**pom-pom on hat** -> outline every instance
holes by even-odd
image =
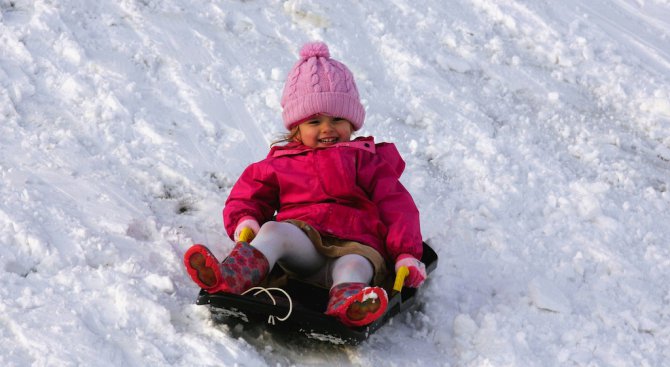
[[[289,130],[314,115],[321,114],[347,119],[353,124],[354,130],[358,130],[362,127],[365,117],[365,111],[360,101],[359,94],[351,71],[343,64],[331,58],[329,50],[326,44],[322,42],[312,42],[304,45],[300,52],[300,59],[293,67],[289,73],[285,84],[281,102],[283,109],[282,115],[285,126]]]

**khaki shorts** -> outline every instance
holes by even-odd
[[[372,285],[379,286],[383,285],[387,274],[387,270],[385,261],[381,255],[373,248],[355,241],[345,240],[333,237],[323,236],[311,226],[303,221],[293,219],[284,221],[294,225],[301,229],[309,238],[318,252],[330,259],[324,269],[309,277],[303,280],[328,288],[332,285],[332,268],[333,260],[348,254],[357,254],[363,256],[370,262],[374,269]]]

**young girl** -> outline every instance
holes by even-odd
[[[238,243],[222,263],[203,245],[194,245],[186,252],[184,260],[189,274],[198,285],[210,293],[223,292],[239,294],[263,281],[275,264],[279,264],[286,273],[330,288],[330,298],[325,313],[335,317],[348,326],[362,326],[371,323],[385,312],[388,299],[382,283],[387,274],[387,265],[408,266],[410,273],[405,282],[406,286],[419,287],[426,278],[425,266],[420,261],[422,250],[418,211],[410,195],[399,181],[405,163],[392,143],[375,144],[372,136],[352,139],[352,133],[363,126],[365,114],[352,74],[346,66],[330,57],[329,50],[323,42],[307,43],[300,52],[301,57],[291,70],[286,81],[281,102],[285,127],[289,130],[284,146],[273,146],[266,159],[248,166],[234,186],[223,210],[224,223],[229,236]],[[250,243],[239,241],[241,232],[247,227],[256,235]]]

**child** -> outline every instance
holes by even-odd
[[[285,127],[289,130],[284,146],[273,146],[265,160],[249,165],[234,186],[223,210],[224,223],[228,233],[237,243],[227,258],[221,264],[205,246],[195,245],[186,252],[184,260],[189,274],[198,285],[210,293],[223,292],[239,294],[263,281],[275,264],[279,264],[286,273],[330,288],[330,298],[325,313],[335,317],[348,326],[362,326],[371,323],[385,312],[388,300],[386,293],[380,286],[387,275],[387,264],[395,264],[395,270],[404,265],[411,271],[404,285],[418,288],[426,278],[425,266],[420,261],[422,250],[418,211],[410,195],[399,181],[405,163],[392,143],[375,144],[372,137],[362,137],[351,140],[352,133],[363,126],[365,114],[352,74],[346,66],[330,57],[329,50],[323,42],[307,43],[300,52],[301,57],[291,70],[286,81],[281,102]],[[238,241],[243,228],[251,229],[255,235],[251,243]]]

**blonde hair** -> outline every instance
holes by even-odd
[[[299,136],[299,128],[300,124],[295,125],[289,132],[279,135],[278,140],[276,140],[271,143],[271,147],[277,144],[284,143],[289,143],[295,141],[300,141],[296,138]],[[355,136],[355,130],[353,125],[350,121],[349,124],[351,131],[351,137]]]
[[[299,134],[299,125],[295,125],[290,131],[279,136],[278,140],[272,141],[271,146],[282,143],[287,143],[291,142],[296,141],[296,138]]]

